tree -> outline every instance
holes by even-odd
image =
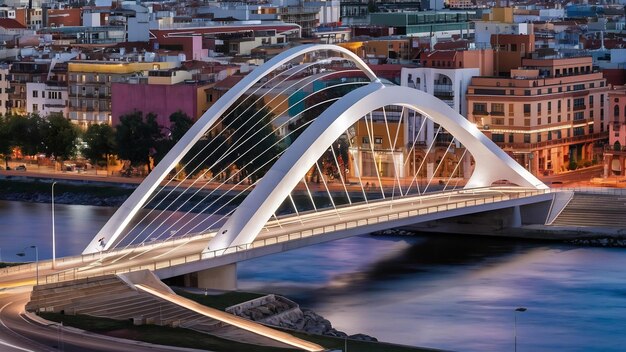
[[[281,152],[282,148],[277,143],[278,139],[270,122],[273,118],[273,116],[266,107],[259,103],[254,106],[241,105],[225,117],[223,122],[225,126],[230,125],[229,138],[228,143],[238,149],[231,154],[230,161],[237,159],[236,164],[241,171],[240,178],[250,177],[251,181],[254,182],[265,174],[272,164],[266,162],[272,159]]]
[[[42,126],[41,133],[43,148],[47,156],[54,156],[58,160],[62,161],[75,156],[77,149],[76,144],[79,133],[78,129],[70,120],[59,114],[51,114]]]
[[[7,116],[0,116],[0,155],[4,156],[5,162],[5,168],[8,169],[8,161],[12,152],[13,143],[10,129],[9,120]]]
[[[43,144],[44,139],[43,134],[48,122],[37,114],[30,114],[26,116],[12,115],[8,117],[9,128],[12,139],[12,143],[13,147],[19,147],[22,152],[27,155],[34,155],[39,153],[46,152],[45,147]]]
[[[89,126],[83,137],[83,139],[87,146],[83,151],[83,155],[94,164],[100,164],[103,160],[108,168],[108,163],[109,155],[113,154],[115,150],[115,130],[110,126],[106,124],[96,124]]]
[[[194,122],[192,118],[182,111],[180,109],[179,111],[172,113],[169,118],[170,122],[170,128],[161,127],[164,129],[168,130],[167,138],[157,145],[156,152],[154,156],[155,161],[159,162],[187,132],[190,129]]]
[[[169,118],[171,131],[170,139],[175,143],[176,143],[184,136],[194,123],[193,119],[184,112],[180,110],[179,111],[172,113]]]
[[[152,113],[147,114],[144,121],[143,113],[138,111],[120,117],[120,123],[117,127],[115,136],[116,146],[116,153],[122,159],[127,160],[134,166],[146,164],[149,172],[151,172],[151,158],[156,152],[160,144],[165,140],[160,126],[156,123],[156,116]]]

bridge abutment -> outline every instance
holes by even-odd
[[[195,273],[197,276],[197,287],[200,288],[224,290],[237,290],[237,263],[233,263],[217,267],[203,270]],[[188,274],[184,276],[190,275]]]

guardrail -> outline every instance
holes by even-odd
[[[285,242],[338,231],[402,219],[409,217],[425,215],[440,212],[516,199],[526,198],[552,192],[548,190],[530,190],[517,193],[494,195],[482,198],[459,201],[450,201],[444,204],[434,205],[429,205],[416,209],[396,211],[391,206],[388,213],[362,219],[337,222],[305,230],[298,231],[258,240],[245,245],[234,246],[204,253],[199,253],[161,261],[156,261],[146,264],[115,270],[103,270],[97,273],[82,273],[76,268],[48,275],[40,282],[46,284],[105,275],[126,273],[141,270],[155,270],[204,260]]]

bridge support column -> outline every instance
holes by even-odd
[[[197,272],[197,287],[200,288],[216,289],[221,290],[237,290],[237,267],[236,263],[226,265]]]
[[[514,228],[518,228],[522,226],[522,218],[521,213],[520,206],[514,206],[512,210],[513,211],[511,220],[511,224],[510,227]]]

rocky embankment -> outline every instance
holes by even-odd
[[[226,311],[244,318],[265,324],[298,331],[314,334],[343,338],[347,337],[354,340],[373,341],[377,341],[377,338],[362,334],[349,335],[332,327],[331,322],[313,311],[308,309],[300,308],[298,304],[284,297],[277,295],[271,294],[227,308]]]
[[[575,239],[570,241],[570,243],[578,245],[590,246],[601,247],[626,247],[626,238],[622,237],[602,237],[600,238],[589,238]]]
[[[127,196],[104,196],[100,195],[96,196],[87,192],[88,193],[63,193],[56,195],[54,201],[58,204],[91,205],[99,206],[118,207],[127,199]],[[20,192],[18,193],[1,193],[0,198],[1,200],[28,202],[43,203],[51,203],[51,193],[33,192]]]
[[[416,235],[416,233],[411,231],[400,229],[386,229],[388,230],[384,230],[371,233],[372,235],[389,236],[411,236]]]

